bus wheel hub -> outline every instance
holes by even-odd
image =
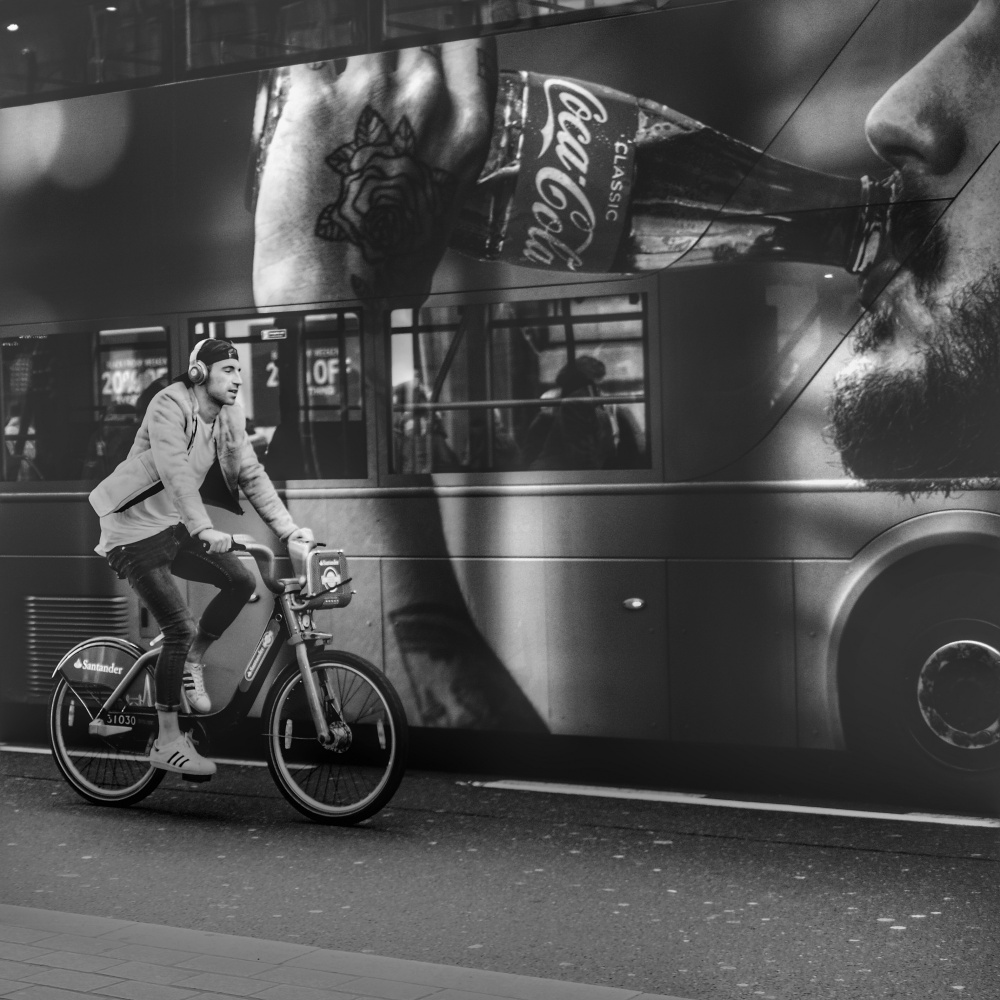
[[[987,644],[971,640],[959,640],[940,647],[923,664],[917,682],[917,695],[920,711],[925,723],[938,738],[955,747],[968,750],[984,749],[1000,742],[1000,652]]]

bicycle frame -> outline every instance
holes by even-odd
[[[333,635],[313,630],[309,606],[295,599],[301,584],[297,578],[276,580],[261,567],[262,580],[275,597],[272,612],[246,665],[236,689],[227,704],[218,711],[201,715],[186,715],[181,718],[203,722],[212,721],[214,727],[227,728],[245,717],[273,668],[280,653],[287,645],[294,651],[318,741],[325,746],[339,744],[341,723],[331,723],[326,719],[309,665],[308,652],[310,647],[323,646]],[[78,654],[87,647],[102,644],[137,657],[90,720],[89,729],[93,735],[109,736],[130,731],[136,722],[129,717],[151,715],[155,710],[150,704],[137,706],[134,713],[111,712],[111,707],[123,697],[142,672],[160,653],[159,647],[144,652],[135,644],[117,637],[94,637],[77,645],[62,658],[53,672],[53,678],[61,674],[82,704],[86,705],[73,684],[93,683],[86,674],[118,672],[113,665],[79,665]],[[254,550],[274,557],[266,547],[251,543],[242,547],[254,554]]]

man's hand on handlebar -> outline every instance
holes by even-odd
[[[291,533],[286,540],[286,546],[294,542],[304,542],[311,543],[315,541],[314,535],[311,529],[304,527],[300,527]]]
[[[219,554],[227,552],[231,549],[233,542],[232,535],[212,528],[208,528],[198,532],[197,537],[208,552]]]

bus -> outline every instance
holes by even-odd
[[[891,289],[859,297],[859,276],[829,263],[778,257],[633,271],[534,268],[443,250],[422,293],[374,298],[331,277],[332,294],[261,297],[254,289],[254,185],[260,178],[261,101],[288,70],[325,66],[335,81],[375,55],[383,69],[465,39],[493,39],[500,69],[595,83],[668,106],[774,158],[838,178],[885,177],[894,169],[871,148],[864,123],[878,99],[962,29],[975,4],[948,0],[673,0],[245,0],[119,0],[118,4],[41,1],[5,5],[0,73],[0,403],[5,437],[0,502],[1,739],[41,737],[53,665],[76,641],[99,632],[150,642],[157,623],[93,550],[100,531],[87,494],[127,453],[151,394],[182,370],[200,339],[221,337],[237,347],[244,375],[241,398],[255,450],[298,522],[348,554],[358,596],[348,608],[316,615],[338,644],[377,662],[401,692],[418,750],[454,769],[485,764],[531,778],[558,758],[569,777],[725,785],[746,761],[803,760],[802,788],[822,788],[827,769],[849,765],[885,799],[994,811],[1000,759],[1000,502],[989,462],[931,470],[852,465],[834,409]],[[999,134],[960,185],[913,201],[941,203],[926,231],[941,232],[970,210]],[[255,600],[216,649],[218,678],[257,642],[264,614]],[[213,511],[217,528],[269,538],[256,516]],[[991,410],[948,411],[949,432]],[[321,149],[329,159],[355,141],[347,132]],[[208,602],[206,587],[186,584],[194,609]],[[877,431],[897,418],[892,408],[873,411]],[[384,141],[417,150],[400,130]],[[701,762],[722,761],[708,780]],[[759,771],[749,787],[774,784]]]

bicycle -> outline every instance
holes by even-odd
[[[318,822],[343,825],[356,824],[383,808],[397,790],[405,767],[408,733],[404,710],[394,687],[373,664],[359,656],[326,645],[333,635],[313,630],[313,611],[347,606],[353,596],[344,552],[313,543],[289,550],[295,577],[275,579],[275,552],[247,536],[234,535],[233,550],[249,552],[258,564],[262,581],[274,599],[270,617],[230,699],[220,710],[203,715],[181,714],[183,729],[221,730],[243,719],[268,681],[262,716],[269,772],[285,799],[303,814]],[[126,806],[142,800],[160,784],[166,772],[152,767],[147,758],[158,729],[152,673],[160,648],[143,649],[125,638],[98,636],[79,643],[63,656],[52,675],[55,682],[49,704],[49,737],[55,761],[68,783],[84,799],[97,805]]]

